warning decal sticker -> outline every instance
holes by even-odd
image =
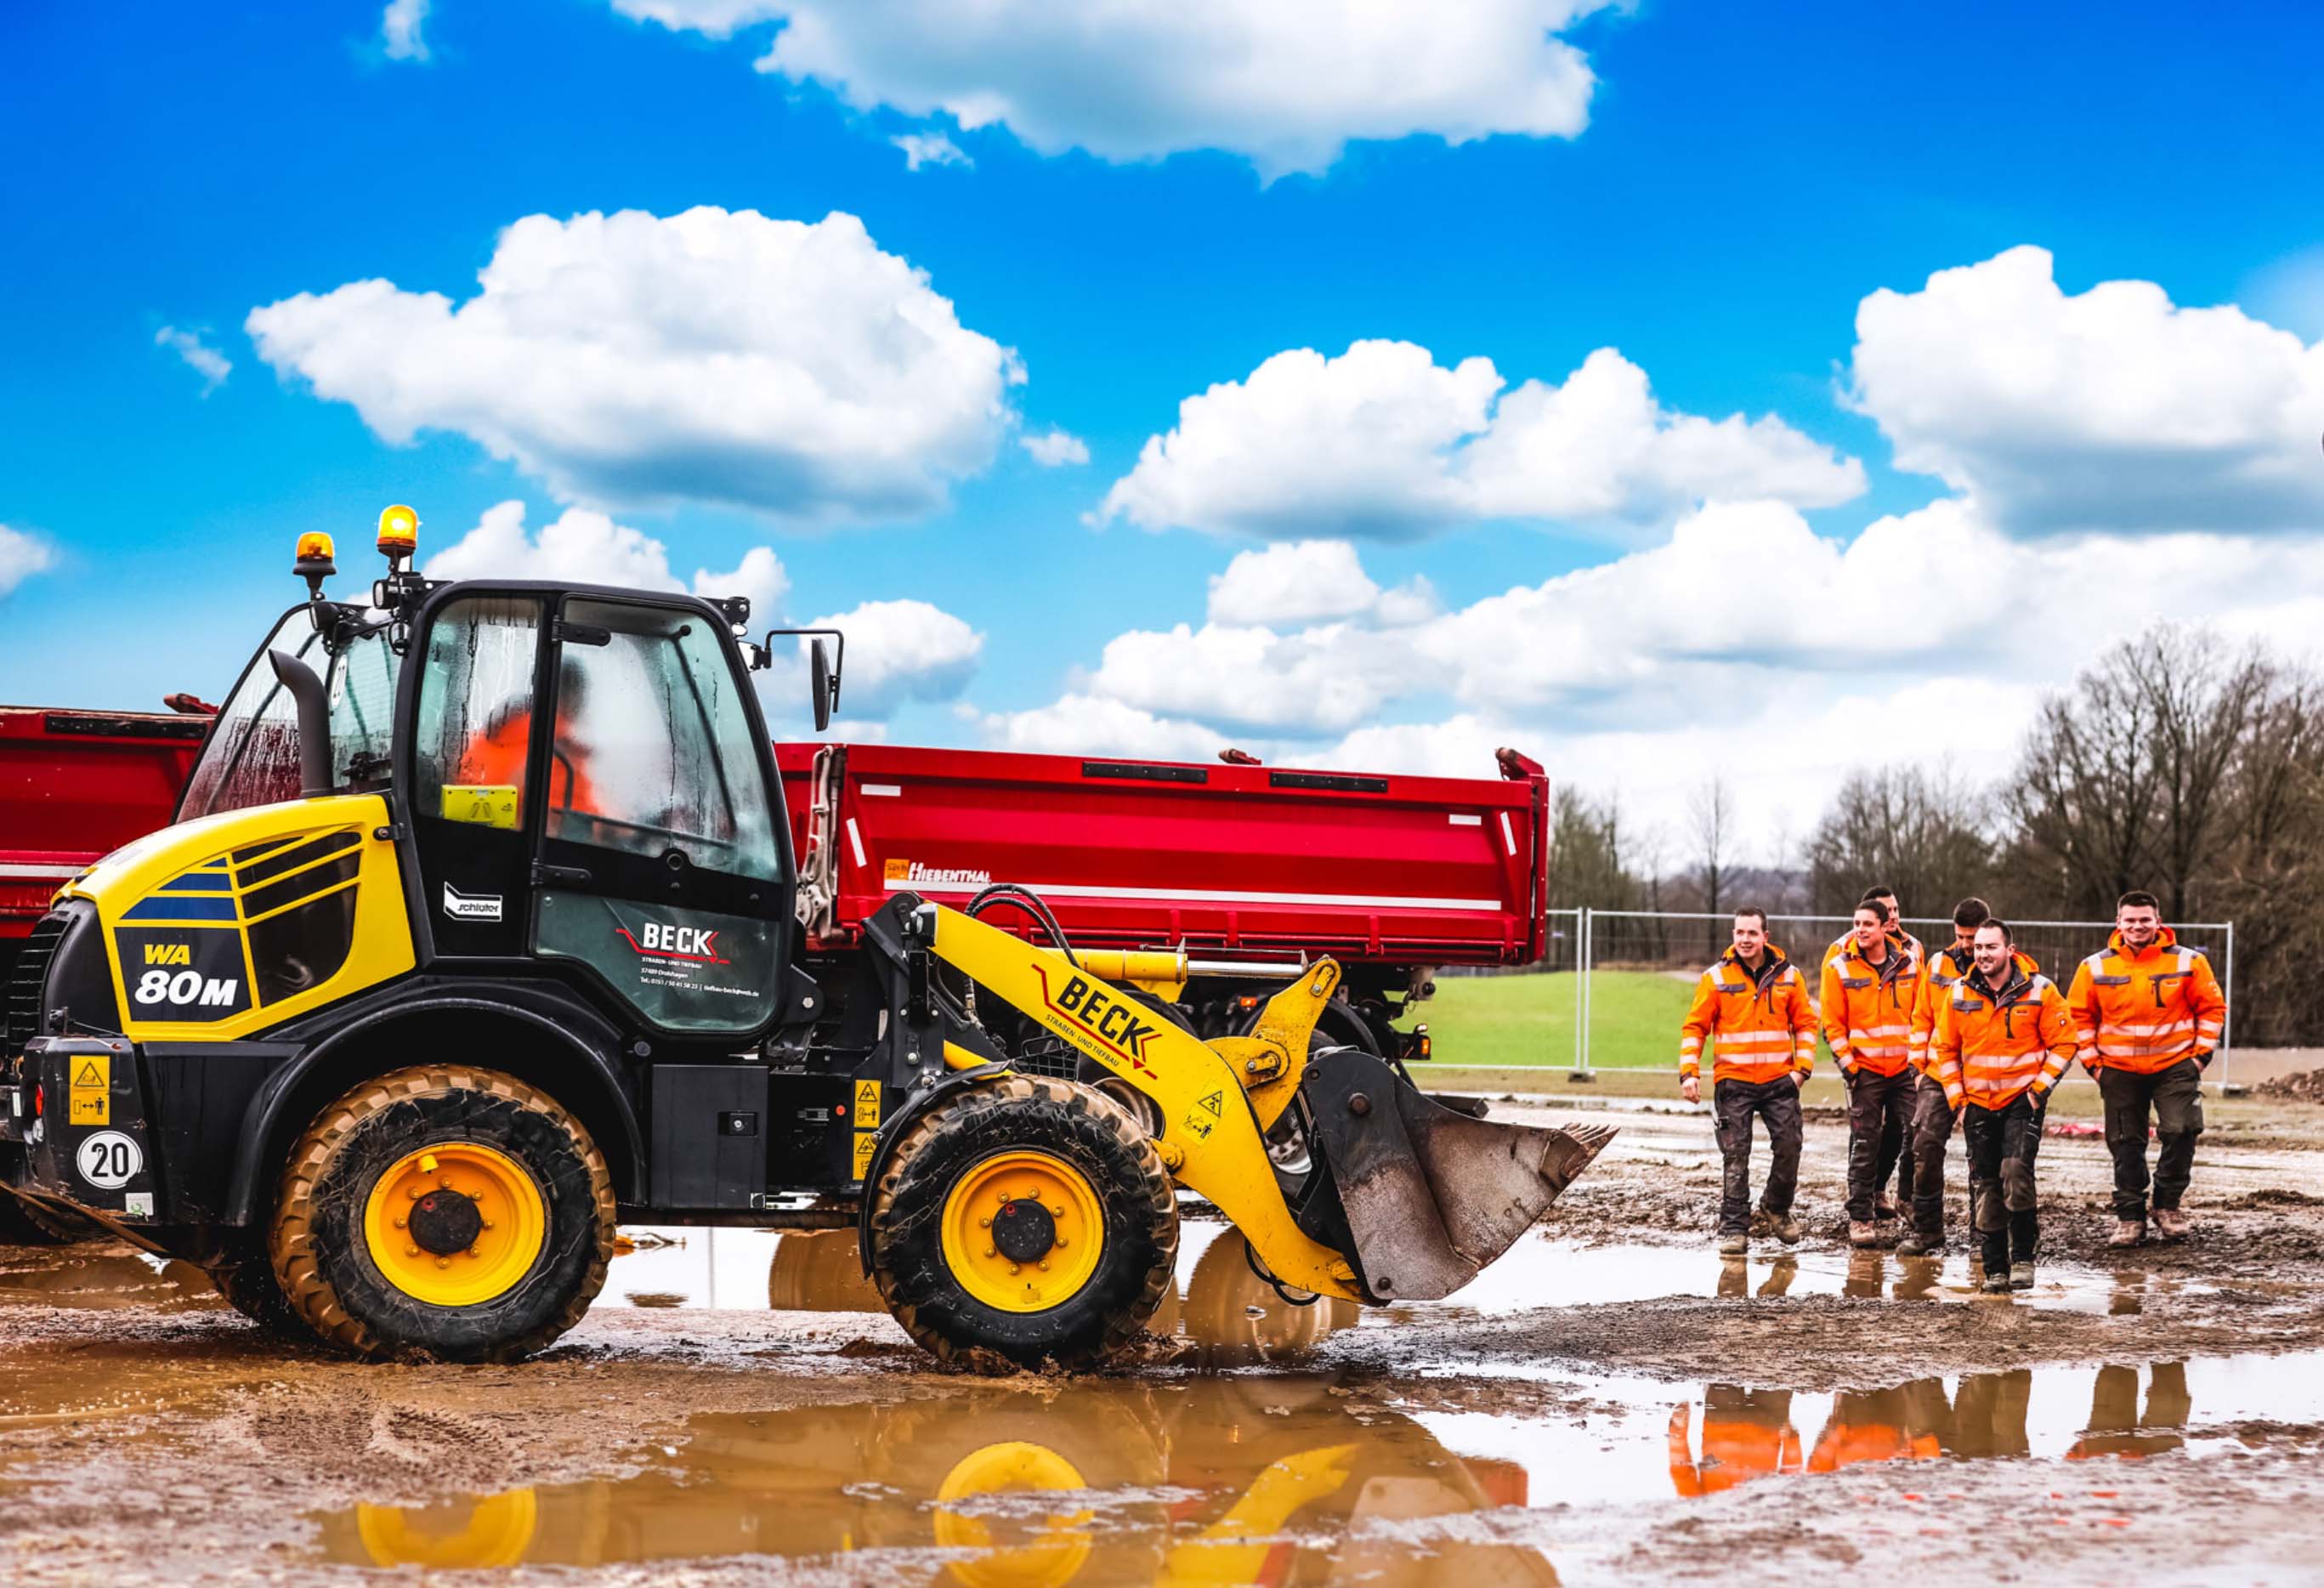
[[[69,1090],[69,1122],[77,1126],[109,1124],[110,1081],[111,1056],[100,1054],[75,1057],[71,1062]]]

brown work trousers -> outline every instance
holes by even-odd
[[[1903,1196],[1909,1200],[1912,1190],[1911,1159],[1901,1152],[1912,1111],[1917,1074],[1908,1067],[1891,1076],[1856,1071],[1847,1077],[1849,1135],[1847,1177],[1847,1215],[1851,1222],[1868,1223],[1874,1219],[1878,1196],[1885,1189],[1890,1169],[1902,1162],[1904,1166]]]
[[[1803,1137],[1799,1084],[1786,1075],[1764,1084],[1721,1078],[1713,1085],[1713,1104],[1716,1137],[1722,1157],[1722,1188],[1719,1228],[1720,1234],[1748,1234],[1750,1211],[1749,1165],[1755,1118],[1764,1122],[1769,1139],[1769,1168],[1759,1206],[1775,1215],[1788,1214],[1793,1205]]]
[[[2107,1066],[2098,1071],[2098,1083],[2104,1103],[2105,1139],[2114,1163],[2113,1212],[2119,1220],[2143,1223],[2147,1215],[2148,1169],[2146,1152],[2151,1109],[2159,1148],[2153,1175],[2153,1206],[2157,1210],[2177,1210],[2190,1179],[2196,1141],[2204,1128],[2200,1085],[2201,1066],[2190,1057],[2156,1073],[2144,1074]]]
[[[1907,1152],[1912,1166],[1911,1215],[1916,1233],[1932,1242],[1941,1242],[1945,1230],[1944,1163],[1958,1115],[1948,1103],[1941,1084],[1925,1076],[1917,1076],[1914,1093]]]

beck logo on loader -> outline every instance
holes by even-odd
[[[1136,1069],[1153,1074],[1146,1060],[1146,1045],[1157,1029],[1150,1021],[1139,1019],[1139,1009],[1093,986],[1091,981],[1080,976],[1070,977],[1062,992],[1049,992],[1047,972],[1041,972],[1044,997],[1050,1008],[1120,1054]]]

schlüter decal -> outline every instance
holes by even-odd
[[[443,891],[443,912],[450,919],[467,921],[499,922],[503,919],[503,900],[502,895],[464,894],[446,882]]]
[[[232,928],[123,927],[115,928],[114,939],[132,1020],[143,1022],[212,1023],[247,1011],[253,1006],[241,931]]]

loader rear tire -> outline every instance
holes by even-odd
[[[108,1237],[103,1227],[88,1219],[23,1199],[0,1189],[0,1244],[39,1246],[69,1245]]]
[[[890,1312],[915,1340],[941,1361],[1082,1368],[1100,1364],[1139,1336],[1174,1279],[1178,1229],[1173,1185],[1150,1140],[1126,1109],[1090,1087],[1053,1078],[1008,1075],[952,1096],[908,1126],[872,1191],[869,1214],[873,1280]]]
[[[606,1162],[584,1126],[546,1094],[504,1074],[457,1065],[403,1068],[357,1086],[325,1108],[293,1147],[283,1170],[268,1244],[273,1275],[291,1309],[324,1340],[365,1357],[415,1356],[457,1362],[508,1362],[543,1348],[578,1321],[604,1285],[613,1249],[616,1208]]]

